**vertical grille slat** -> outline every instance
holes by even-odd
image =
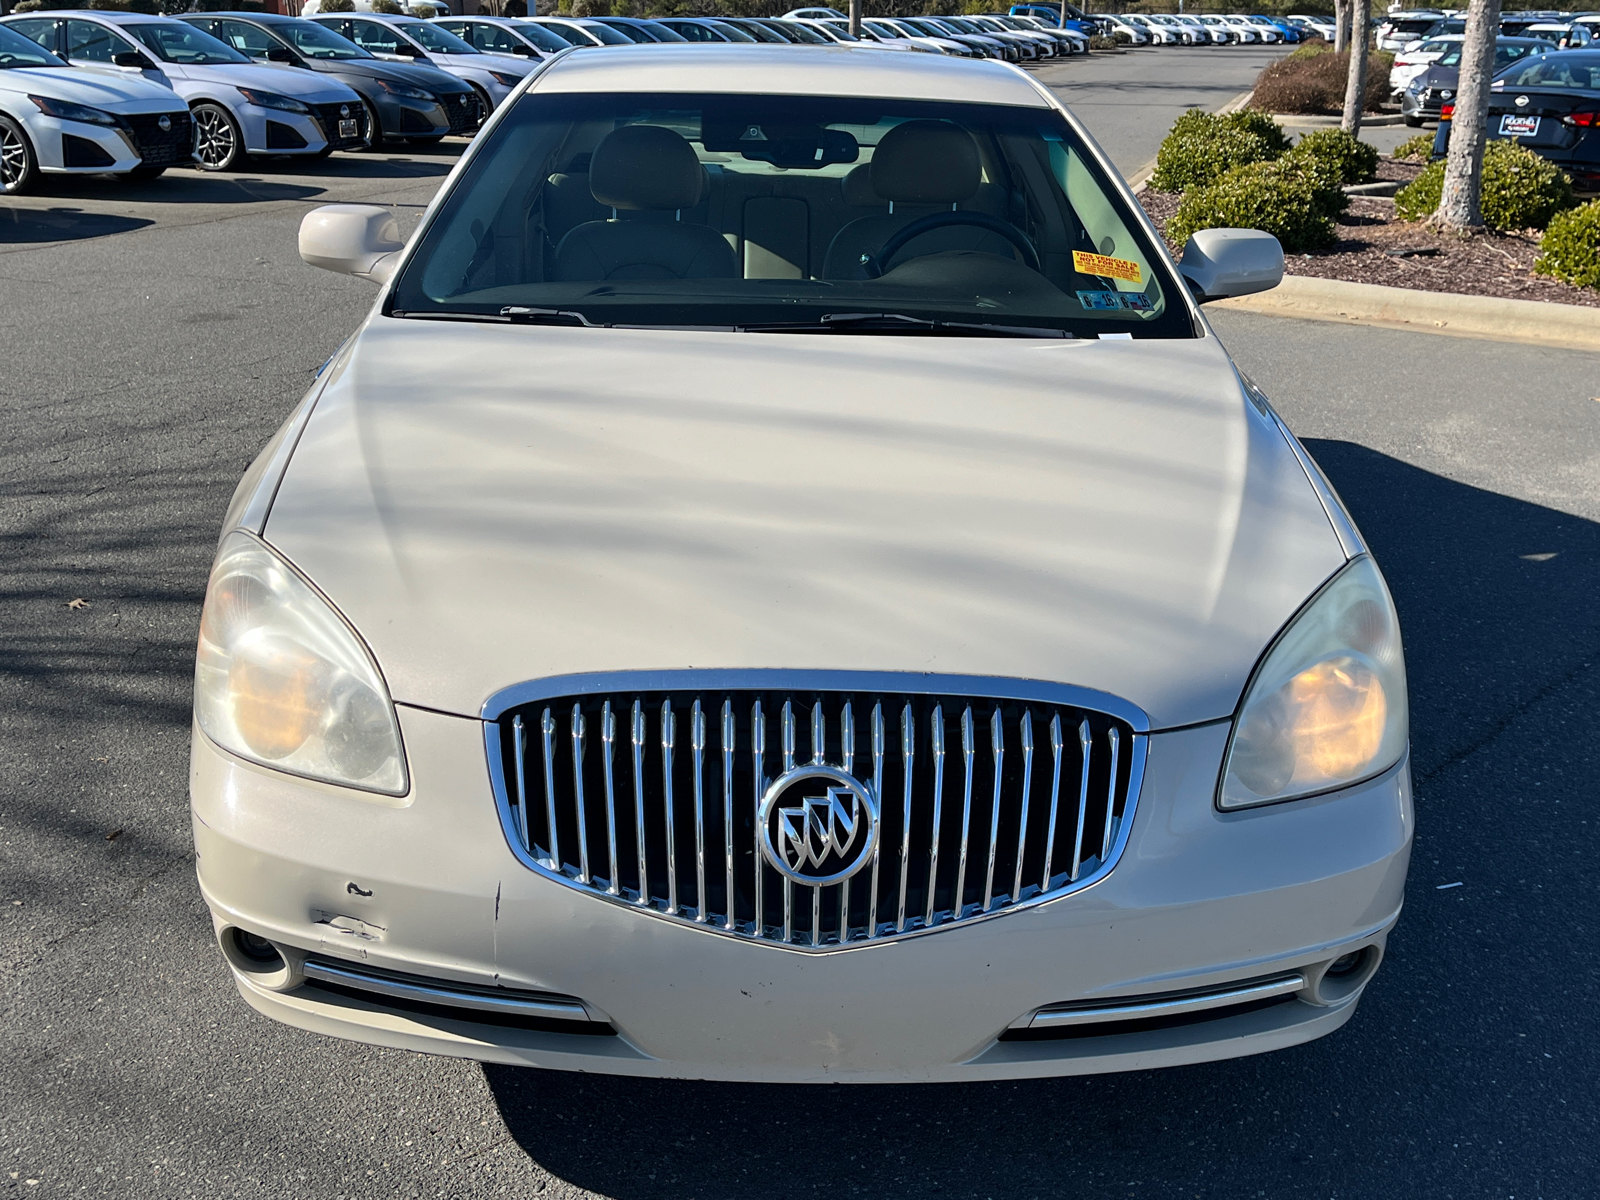
[[[1143,761],[1142,728],[1101,712],[1065,704],[973,696],[848,692],[662,689],[556,697],[511,708],[491,724],[501,750],[502,811],[508,837],[526,865],[565,883],[709,931],[808,951],[931,931],[1060,895],[1099,879],[1120,854]],[[786,826],[850,847],[872,819],[835,780],[841,771],[876,810],[876,830],[846,878],[814,885],[779,871],[767,859],[760,817],[773,773],[799,772],[772,800],[788,814],[768,813],[776,852],[795,862]],[[887,746],[890,722],[898,709],[899,753]],[[960,776],[946,781],[947,770],[959,739]],[[768,712],[777,716],[777,745],[769,748]],[[677,743],[681,714],[686,722],[687,747]],[[627,761],[618,767],[619,739],[628,746]]]

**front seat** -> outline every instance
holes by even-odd
[[[983,181],[978,146],[967,131],[947,121],[917,120],[900,123],[882,137],[869,164],[868,178],[872,191],[888,205],[888,213],[859,218],[842,227],[831,242],[824,261],[823,278],[831,280],[863,280],[869,278],[861,259],[876,252],[895,231],[927,215],[952,209],[978,194]],[[977,251],[1015,258],[1011,244],[997,234],[970,226],[949,226],[929,231],[913,239],[896,256],[897,263],[918,256],[956,251]]]
[[[609,133],[592,153],[588,185],[596,202],[615,211],[613,220],[589,221],[572,228],[557,245],[554,278],[559,281],[738,278],[734,250],[722,236],[706,225],[680,223],[678,213],[699,203],[705,183],[705,173],[688,141],[670,129],[645,125],[629,125]]]

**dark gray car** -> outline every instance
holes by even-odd
[[[1441,105],[1453,101],[1459,82],[1459,66],[1463,44],[1458,43],[1451,46],[1441,57],[1412,79],[1402,94],[1401,111],[1405,124],[1415,127],[1439,118]],[[1555,51],[1558,47],[1552,42],[1537,38],[1513,38],[1501,37],[1496,40],[1493,72],[1498,73],[1501,69],[1525,58]]]
[[[255,60],[292,69],[306,69],[333,76],[357,92],[365,104],[365,134],[374,147],[390,136],[419,141],[435,141],[449,133],[466,134],[477,124],[478,100],[470,85],[435,67],[383,61],[328,28],[306,20],[271,13],[197,13],[182,18]]]

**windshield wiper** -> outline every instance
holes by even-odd
[[[1075,335],[1068,331],[1046,327],[1006,325],[996,323],[947,321],[894,313],[830,313],[808,322],[779,322],[739,325],[739,330],[750,332],[868,332],[896,331],[911,332],[949,332],[963,336],[970,335],[1059,339],[1074,339]]]
[[[591,327],[604,327],[591,321],[581,313],[576,311],[518,306],[505,306],[500,309],[500,316],[507,318],[514,323]]]

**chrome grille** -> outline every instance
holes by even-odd
[[[918,933],[1004,912],[1086,887],[1112,869],[1127,834],[1142,768],[1145,726],[1101,710],[1039,699],[861,690],[612,688],[511,703],[486,724],[492,771],[507,837],[526,865],[554,879],[648,912],[740,937],[817,950]],[[856,874],[840,883],[812,887],[781,875],[760,852],[758,810],[772,779],[806,763],[824,763],[857,778],[876,800],[878,840]]]

